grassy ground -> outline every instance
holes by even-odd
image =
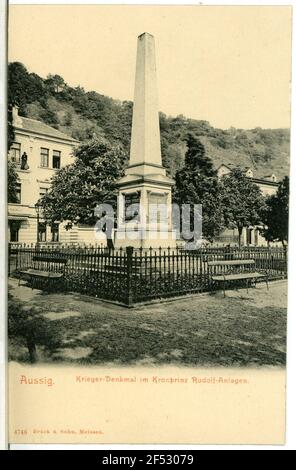
[[[79,295],[54,293],[49,294],[36,290],[32,290],[24,285],[18,288],[16,280],[10,279],[11,292],[17,298],[21,298],[26,305],[36,306],[60,333],[59,343],[53,351],[40,346],[38,352],[41,362],[63,362],[84,364],[117,365],[157,365],[162,364],[210,366],[225,365],[233,366],[276,365],[285,365],[286,319],[286,309],[287,281],[272,282],[268,292],[264,284],[249,290],[228,291],[224,300],[222,292],[192,296],[185,299],[166,303],[161,303],[129,309],[80,297]],[[10,342],[10,360],[24,361],[28,360],[26,350],[16,338]]]

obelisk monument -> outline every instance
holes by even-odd
[[[138,37],[135,84],[132,127],[129,164],[125,171],[125,175],[117,182],[118,190],[118,225],[115,235],[115,247],[133,246],[137,248],[161,247],[165,248],[175,246],[175,233],[172,229],[171,214],[171,188],[174,181],[166,175],[166,171],[162,164],[161,154],[156,71],[155,50],[154,37],[148,33],[143,33]]]

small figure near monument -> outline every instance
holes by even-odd
[[[113,212],[112,215],[108,210],[104,210],[101,212],[99,212],[99,206],[97,206],[95,210],[95,213],[98,217],[95,227],[96,234],[97,233],[101,232],[105,234],[107,247],[110,251],[114,249],[113,238],[113,231],[115,224]]]

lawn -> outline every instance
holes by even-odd
[[[48,362],[92,365],[139,365],[156,366],[161,364],[197,366],[230,366],[285,365],[287,281],[271,282],[269,292],[263,284],[247,293],[244,289],[228,291],[225,299],[221,292],[201,294],[178,300],[137,307],[130,309],[73,294],[47,293],[31,289],[23,285],[18,288],[16,280],[10,278],[11,293],[26,305],[35,306],[58,332],[56,348],[38,347],[38,357],[41,362]],[[9,347],[9,359],[22,362],[28,361],[27,351],[17,338],[12,338]]]

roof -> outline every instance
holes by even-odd
[[[264,184],[271,186],[278,186],[278,183],[264,178],[269,178],[272,176],[276,176],[273,174],[270,175],[261,177],[259,175],[258,177],[254,176],[250,179],[253,179],[251,180],[257,183]],[[239,168],[246,171],[251,170],[253,174],[253,172],[252,168],[247,166],[241,167],[235,165],[231,163],[225,164],[223,163],[219,165],[218,169],[222,167],[225,167],[231,170],[234,168]]]
[[[267,185],[268,186],[272,186],[276,187],[279,186],[279,183],[274,181],[268,180],[261,178],[252,178],[253,181],[258,183]]]
[[[217,169],[222,168],[220,167],[225,167],[229,169],[231,169],[231,165],[229,164],[225,164],[223,163],[219,165]]]
[[[47,136],[64,140],[67,140],[73,142],[79,142],[68,135],[40,121],[20,116],[17,117],[21,120],[22,125],[15,125],[16,128]]]
[[[228,164],[223,163],[219,165],[218,169],[222,167],[225,167],[231,170],[232,169],[236,168],[240,168],[242,170],[246,170],[246,171],[250,170],[253,171],[251,167],[245,166],[239,166],[232,163],[226,163]]]

